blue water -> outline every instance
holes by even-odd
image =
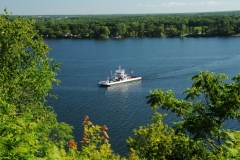
[[[183,93],[187,87],[191,87],[191,82],[190,77],[197,74],[198,70],[207,70],[218,73],[225,73],[231,78],[240,72],[240,52],[239,37],[232,37],[228,38],[138,38],[99,40],[73,40],[69,39],[53,40],[46,40],[46,43],[52,48],[50,56],[55,58],[57,62],[64,62],[57,77],[61,80],[60,86],[55,86],[52,92],[58,94],[59,100],[50,100],[49,103],[54,109],[58,116],[58,120],[66,122],[74,127],[74,133],[75,139],[79,142],[83,131],[82,122],[84,116],[88,115],[93,123],[100,125],[106,124],[109,130],[110,142],[114,151],[121,155],[125,155],[128,151],[126,144],[126,139],[133,134],[133,129],[146,124],[151,123],[150,118],[153,114],[147,102],[146,96],[148,96],[150,91],[161,88],[165,91],[170,89],[175,92],[177,98],[184,98]],[[97,87],[97,80],[104,80],[120,66],[127,71],[133,70],[135,75],[142,75],[142,81],[123,84],[107,88]],[[163,121],[171,126],[173,121],[179,120],[172,114],[170,113]],[[232,122],[227,125],[231,129],[236,129],[240,128],[238,122]]]

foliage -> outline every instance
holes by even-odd
[[[226,140],[226,143],[221,145],[221,151],[219,155],[218,153],[218,159],[220,159],[225,160],[225,159],[229,160],[240,159],[240,133],[239,131],[235,131],[231,132],[232,131],[227,131],[226,133],[227,135],[229,140]]]
[[[214,159],[216,158],[211,152],[207,151],[205,145],[200,141],[195,141],[190,139],[189,136],[182,134],[175,134],[173,129],[168,127],[168,126],[163,124],[162,120],[167,115],[163,115],[157,112],[155,112],[154,116],[151,117],[153,123],[149,125],[140,127],[139,130],[134,129],[134,137],[131,137],[127,140],[128,146],[131,152],[138,157],[142,158],[153,159],[160,159],[164,160],[175,159]]]
[[[50,49],[44,42],[42,38],[34,28],[34,21],[21,19],[20,17],[12,21],[9,20],[9,17],[5,9],[6,15],[0,15],[0,22],[0,86],[1,114],[2,116],[0,134],[2,145],[2,154],[9,157],[13,156],[16,159],[26,156],[44,157],[49,149],[53,146],[60,147],[71,138],[72,127],[64,123],[59,123],[56,118],[56,116],[51,107],[45,105],[47,96],[53,97],[48,92],[52,89],[53,83],[60,83],[55,77],[60,64],[55,64],[54,59],[48,58],[48,53]]]
[[[234,120],[239,120],[240,112],[239,113],[240,105],[240,74],[233,78],[231,83],[228,83],[223,80],[227,78],[227,76],[223,74],[215,75],[215,73],[206,71],[199,71],[197,75],[192,77],[193,82],[192,87],[187,89],[184,93],[187,94],[186,98],[183,100],[179,100],[174,97],[174,93],[170,90],[164,93],[161,89],[156,90],[150,93],[148,97],[148,102],[155,111],[159,106],[163,109],[172,111],[174,114],[182,120],[178,122],[175,122],[176,132],[177,133],[188,135],[194,140],[199,140],[206,144],[213,151],[218,154],[222,154],[223,150],[227,151],[226,150],[226,145],[231,142],[234,144],[232,138],[232,133],[224,128],[223,127],[225,122],[230,119]],[[228,155],[226,152],[224,155]],[[190,102],[188,100],[191,98]]]
[[[104,125],[101,127],[97,125],[93,125],[88,116],[85,116],[84,118],[83,125],[84,129],[83,136],[82,140],[80,142],[82,145],[81,150],[79,156],[82,159],[117,159],[115,160],[120,159],[120,156],[115,155],[113,152],[113,150],[111,150],[109,142],[109,137],[106,131],[109,129]]]
[[[74,15],[76,16],[70,15],[66,16],[62,15],[56,16],[46,16],[38,17],[36,16],[30,17],[37,20],[36,29],[44,36],[48,38],[105,38],[109,36],[134,37],[160,37],[164,35],[171,37],[179,37],[183,36],[196,37],[223,36],[228,36],[235,35],[240,33],[240,11],[234,12],[223,12],[207,13],[185,14],[148,14],[126,15]],[[103,28],[101,32],[106,32],[99,34],[99,28]],[[69,34],[65,36],[68,32]]]
[[[130,137],[127,141],[129,147],[131,151],[142,158],[148,158],[153,159],[151,158],[158,159],[164,159],[166,155],[170,155],[171,153],[171,149],[172,137],[174,134],[174,130],[172,129],[168,129],[168,126],[163,124],[162,120],[163,116],[159,113],[155,113],[155,116],[152,117],[153,122],[151,125],[143,126],[140,127],[139,130],[134,129],[134,135],[137,137],[134,139]]]
[[[116,32],[115,36],[124,35],[126,34],[127,28],[126,24],[122,23],[117,23],[115,27],[116,28]]]
[[[180,37],[181,36],[181,32],[178,30],[176,29],[178,28],[166,28],[165,32],[167,36],[168,35],[170,37]]]
[[[38,132],[44,125],[42,122],[35,122],[32,115],[28,113],[24,113],[20,116],[16,116],[16,107],[5,102],[0,99],[0,135],[1,139],[0,148],[0,155],[1,159],[31,159],[39,157],[56,157],[57,151],[59,151],[58,157],[61,157],[65,154],[62,148],[58,149],[56,145],[47,137],[41,137]],[[54,149],[54,153],[52,152]]]

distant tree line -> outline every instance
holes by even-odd
[[[104,39],[107,38],[136,37],[160,37],[164,36],[173,37],[179,37],[188,36],[193,37],[226,36],[236,35],[240,33],[240,11],[236,12],[220,12],[212,13],[178,14],[154,14],[132,15],[96,15],[56,16],[37,16],[29,17],[36,20],[35,28],[39,31],[40,34],[46,38],[76,38],[80,39],[91,38],[100,38]]]

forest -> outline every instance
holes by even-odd
[[[27,16],[27,18],[35,19],[36,21],[35,27],[44,38],[76,38],[80,39],[89,38],[99,38],[103,39],[110,38],[135,37],[160,37],[164,36],[171,37],[182,37],[186,36],[193,37],[228,36],[239,35],[240,31],[240,11],[230,12],[197,13],[179,14],[153,14],[113,15],[79,15],[45,16]]]
[[[199,71],[197,75],[193,75],[192,79],[192,86],[184,91],[185,99],[177,99],[173,91],[169,89],[166,93],[161,89],[152,90],[147,97],[149,108],[154,112],[151,117],[152,123],[133,130],[134,134],[126,140],[129,153],[125,156],[121,156],[112,151],[109,139],[107,125],[100,126],[91,122],[89,116],[84,116],[82,125],[84,133],[79,133],[81,141],[77,143],[72,135],[73,127],[64,122],[59,122],[53,108],[46,103],[48,98],[57,98],[49,92],[53,89],[54,84],[59,84],[60,80],[55,77],[60,70],[61,63],[55,63],[54,59],[48,56],[50,49],[36,28],[39,23],[53,23],[58,22],[52,19],[48,21],[38,22],[34,19],[23,17],[16,17],[13,19],[5,9],[5,14],[0,15],[0,131],[0,158],[4,160],[15,159],[64,160],[107,160],[111,159],[118,160],[142,160],[147,159],[170,160],[177,160],[181,159],[188,160],[229,160],[240,159],[240,130],[230,130],[224,123],[229,120],[240,121],[240,73],[234,77],[229,81],[228,76],[222,73],[218,74],[208,71]],[[179,117],[179,121],[173,123],[173,127],[164,124],[163,120],[167,115],[161,114],[159,109],[168,110]],[[60,23],[71,23],[68,20]]]

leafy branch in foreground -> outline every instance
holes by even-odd
[[[0,97],[1,102],[0,106],[1,124],[0,132],[1,142],[1,154],[10,159],[27,159],[23,156],[36,157],[45,157],[50,149],[56,147],[62,148],[67,141],[72,138],[72,127],[64,123],[59,123],[56,118],[56,115],[51,107],[45,105],[46,101],[46,97],[51,96],[48,92],[52,89],[53,83],[57,83],[61,82],[56,78],[56,72],[59,68],[60,64],[55,64],[54,59],[47,56],[50,50],[47,44],[45,44],[42,38],[34,28],[34,21],[19,17],[13,20],[9,20],[9,16],[5,8],[5,14],[0,15]],[[7,105],[9,107],[3,107]]]
[[[230,131],[226,130],[223,126],[227,120],[239,120],[240,114],[239,110],[240,108],[240,74],[233,78],[231,83],[227,83],[223,80],[228,78],[225,74],[221,74],[217,75],[215,73],[207,71],[199,71],[197,75],[192,77],[193,82],[192,87],[187,89],[183,94],[187,94],[186,98],[182,100],[178,100],[178,99],[174,97],[174,93],[170,90],[166,92],[164,92],[160,89],[150,92],[150,96],[147,96],[148,102],[153,110],[157,110],[159,106],[163,109],[172,111],[175,115],[181,119],[181,121],[175,123],[176,133],[182,133],[188,135],[195,140],[200,140],[205,143],[209,146],[211,146],[213,151],[217,153],[222,153],[223,147],[230,140],[229,135]]]

